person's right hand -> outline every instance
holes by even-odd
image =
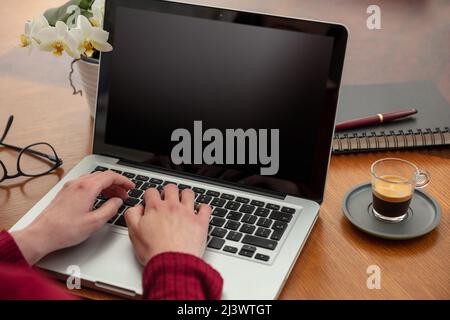
[[[153,257],[164,252],[177,252],[190,254],[199,257],[203,255],[205,249],[211,208],[204,204],[200,205],[196,215],[194,206],[195,194],[191,189],[184,189],[180,194],[177,186],[170,184],[164,188],[163,199],[157,189],[153,188],[148,189],[144,196],[145,204],[145,208],[141,205],[128,209],[125,214],[129,235],[134,247],[135,253],[139,261],[144,265]]]

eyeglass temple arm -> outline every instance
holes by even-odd
[[[14,119],[14,117],[12,114],[8,119],[5,129],[0,139],[0,144],[3,144],[3,141],[6,137],[9,131],[11,126]]]
[[[11,115],[8,119],[4,132],[0,139],[0,145],[10,148],[16,151],[20,152],[25,148],[21,148],[13,145],[3,143],[3,141],[7,135],[10,129],[14,119],[14,115]],[[25,151],[25,152],[40,156],[48,159],[52,161],[58,162],[62,161],[57,157],[54,157],[44,153],[30,149],[29,149]]]

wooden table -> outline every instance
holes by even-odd
[[[320,217],[281,294],[281,299],[381,299],[425,299],[450,299],[450,149],[343,155],[332,157],[324,202],[320,212]],[[22,146],[39,141],[46,141],[52,144],[64,160],[64,167],[55,174],[35,179],[17,179],[0,185],[0,229],[8,229],[28,210],[56,184],[58,180],[86,155],[91,152],[92,126],[85,100],[78,96],[72,96],[67,80],[70,59],[58,58],[36,51],[30,57],[25,50],[16,47],[25,21],[48,7],[58,5],[61,1],[52,0],[44,1],[22,0],[0,4],[0,131],[10,114],[14,114],[16,119],[6,141]],[[446,0],[420,1],[369,1],[382,7],[382,30],[370,31],[365,27],[367,2],[358,0],[348,1],[302,1],[298,0],[248,1],[232,0],[204,1],[205,4],[221,5],[248,10],[256,9],[277,14],[344,22],[351,31],[344,80],[345,84],[411,81],[412,80],[433,80],[450,102],[450,44],[448,40],[449,30],[450,3]],[[435,231],[418,239],[400,242],[377,239],[358,231],[342,216],[341,203],[344,193],[354,185],[369,180],[369,166],[375,160],[387,156],[402,157],[429,171],[432,176],[432,182],[427,190],[439,201],[443,209],[441,223]],[[378,265],[381,269],[381,290],[369,290],[366,286],[367,275],[366,270],[369,265]],[[15,170],[15,153],[1,149],[0,157],[7,165],[9,170]],[[112,298],[112,296],[89,290],[81,290],[77,294],[94,299]]]

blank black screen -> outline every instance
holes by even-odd
[[[335,107],[327,104],[326,89],[333,47],[333,37],[317,35],[282,29],[238,23],[239,17],[234,17],[234,23],[167,13],[118,7],[115,13],[114,28],[114,51],[110,53],[109,90],[105,143],[148,152],[149,157],[144,161],[149,164],[278,192],[304,196],[312,191],[319,166],[322,171],[327,167],[317,165],[315,155],[319,152],[328,152],[319,139],[321,131],[331,132],[330,123],[321,123],[324,113],[335,112]],[[279,171],[275,176],[260,176],[261,165],[174,165],[170,159],[170,153],[176,142],[171,142],[171,133],[178,128],[187,128],[193,135],[193,125],[195,120],[203,122],[203,129],[216,128],[223,132],[227,129],[279,129],[280,137]],[[269,25],[271,20],[261,22]]]

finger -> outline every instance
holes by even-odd
[[[150,188],[145,192],[144,196],[145,206],[147,208],[155,208],[160,206],[161,202],[162,202],[160,193],[159,192],[156,188]]]
[[[105,171],[107,172],[102,172],[94,176],[86,177],[92,181],[97,187],[99,192],[108,188],[113,185],[116,185],[128,190],[135,187],[135,185],[132,181],[125,177],[117,173],[110,171]]]
[[[119,198],[112,198],[108,200],[101,206],[101,207],[92,212],[93,213],[93,217],[98,220],[101,225],[105,224],[107,221],[116,215],[119,209],[122,205],[123,204],[123,200]]]
[[[181,193],[181,203],[185,206],[186,206],[192,211],[194,211],[194,207],[195,193],[190,189],[184,189]]]
[[[116,186],[114,185],[102,191],[101,193],[109,197],[118,197],[122,199],[122,200],[126,200],[128,198],[128,194],[126,190],[119,186]]]
[[[205,204],[201,204],[198,208],[197,215],[206,225],[210,222],[209,221],[211,214],[212,210],[210,206]]]
[[[180,202],[179,194],[179,190],[177,186],[173,184],[169,184],[164,187],[164,200],[170,202]]]
[[[125,213],[125,219],[128,227],[131,231],[135,230],[137,226],[139,221],[144,213],[144,208],[141,204],[136,206],[128,209]]]

